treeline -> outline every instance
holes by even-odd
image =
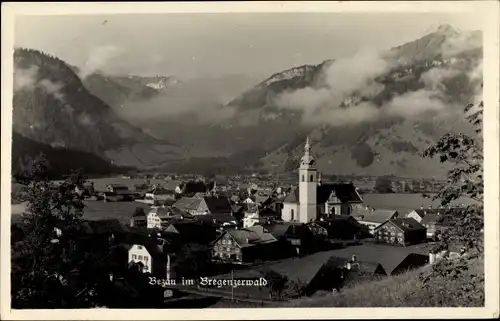
[[[74,171],[80,169],[91,176],[97,176],[114,174],[132,170],[134,168],[114,166],[111,162],[90,153],[63,148],[53,147],[49,145],[39,143],[23,136],[13,131],[12,154],[12,176],[16,179],[22,179],[29,167],[32,160],[42,153],[50,164],[48,171],[50,179],[60,179]]]

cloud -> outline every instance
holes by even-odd
[[[60,90],[64,87],[64,83],[54,82],[48,79],[39,79],[39,68],[33,65],[28,68],[14,68],[14,92],[25,90],[33,91],[36,88],[41,88],[48,93],[54,97],[64,103],[64,96]]]
[[[111,60],[118,57],[122,54],[122,50],[117,47],[113,45],[106,45],[98,47],[91,50],[86,61],[84,65],[80,67],[79,74],[80,78],[84,79],[89,75],[95,72],[99,71]]]
[[[441,49],[443,58],[449,58],[460,54],[467,51],[473,50],[477,50],[482,48],[482,31],[462,31],[458,33],[446,38],[445,42],[442,44]]]
[[[393,70],[401,68],[393,56],[367,49],[363,49],[350,58],[336,60],[323,71],[324,84],[320,87],[308,87],[279,94],[274,101],[274,105],[281,109],[292,111],[301,111],[303,123],[316,125],[323,124],[338,126],[376,120],[381,117],[400,117],[415,118],[430,112],[440,115],[445,115],[449,111],[457,109],[447,105],[449,91],[445,86],[446,81],[467,73],[469,82],[474,89],[478,98],[481,94],[480,81],[482,77],[482,60],[474,67],[469,70],[465,69],[462,63],[455,64],[457,60],[434,67],[420,75],[411,70],[407,70],[410,76],[424,85],[424,88],[405,92],[397,95],[379,106],[372,102],[375,97],[384,90],[385,86],[380,79],[390,77]],[[480,47],[480,42],[471,40],[475,37],[460,35],[444,43],[442,50],[444,55],[453,55],[471,49]],[[396,78],[390,81],[398,81]]]
[[[62,102],[64,102],[64,95],[63,95],[60,90],[65,86],[61,83],[56,83],[51,81],[47,79],[43,79],[37,84],[41,87],[48,93],[53,95],[54,97]]]
[[[31,66],[28,68],[14,68],[14,91],[18,91],[26,89],[29,90],[33,90],[37,82],[38,68],[37,66]]]

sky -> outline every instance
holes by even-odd
[[[307,64],[317,64],[327,59],[348,57],[363,49],[384,50],[416,39],[436,30],[440,24],[449,24],[456,28],[466,30],[482,30],[477,18],[464,14],[456,14],[322,13],[221,13],[217,14],[142,14],[31,16],[17,16],[15,22],[15,45],[44,51],[80,68],[89,73],[98,70],[113,74],[162,75],[182,78],[221,77],[228,75],[246,75],[252,77],[267,77],[274,73],[296,66]]]

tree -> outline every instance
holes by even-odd
[[[390,193],[394,192],[392,190],[391,180],[386,177],[382,176],[380,177],[378,177],[375,182],[374,190],[379,193]]]
[[[447,250],[451,244],[461,246],[467,255],[461,257],[457,260],[449,260],[447,256],[435,264],[430,272],[426,276],[423,272],[420,277],[423,281],[424,287],[433,292],[446,288],[443,283],[460,280],[460,289],[455,293],[463,298],[459,301],[466,306],[484,306],[484,272],[473,273],[475,267],[483,265],[482,260],[482,255],[484,247],[483,240],[484,217],[483,196],[483,147],[481,134],[474,137],[459,133],[449,133],[444,136],[424,152],[424,157],[439,157],[441,162],[450,162],[455,165],[448,173],[447,185],[435,196],[446,209],[442,217],[448,221],[450,226],[444,230],[439,231],[439,242],[434,251]],[[468,105],[464,111],[470,114],[466,117],[474,127],[477,134],[481,133],[483,104],[482,102],[476,106]],[[462,196],[470,197],[478,203],[459,208],[449,206],[451,202]]]
[[[103,270],[101,265],[94,270],[89,268],[94,262],[95,257],[84,251],[79,238],[83,231],[83,226],[81,218],[84,205],[75,190],[75,186],[83,186],[85,179],[80,173],[76,173],[58,185],[48,179],[50,166],[45,157],[41,155],[33,160],[28,170],[29,182],[24,191],[24,197],[28,202],[28,207],[22,217],[25,236],[23,240],[12,245],[12,284],[11,291],[13,308],[56,308],[89,307],[96,305],[92,298],[94,286],[102,281],[95,271]]]
[[[281,298],[281,294],[286,287],[288,281],[288,277],[277,272],[273,270],[267,270],[262,273],[264,278],[266,279],[267,283],[266,287],[268,288],[270,298],[275,298],[279,299]]]
[[[447,175],[447,184],[434,198],[441,200],[441,206],[446,207],[445,216],[451,224],[450,228],[442,232],[440,248],[446,248],[451,244],[464,246],[467,250],[473,250],[483,253],[483,195],[484,191],[483,172],[483,145],[481,133],[482,129],[482,123],[483,101],[475,106],[470,104],[465,108],[466,118],[473,125],[477,135],[473,137],[462,133],[450,133],[446,134],[424,152],[424,157],[439,157],[441,162],[448,162],[454,165]],[[473,199],[478,203],[459,208],[450,206],[451,202],[464,196]]]

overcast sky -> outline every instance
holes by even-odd
[[[182,78],[199,77],[215,77],[231,74],[244,74],[254,77],[267,77],[273,73],[298,65],[319,63],[327,59],[352,55],[360,48],[367,47],[385,49],[411,41],[435,30],[441,24],[449,24],[459,29],[481,30],[477,17],[465,15],[421,14],[273,13],[265,14],[260,13],[240,14],[180,14],[81,16],[22,16],[16,18],[15,33],[15,45],[41,50],[54,55],[76,66],[102,70],[111,73],[149,75],[174,75]]]

